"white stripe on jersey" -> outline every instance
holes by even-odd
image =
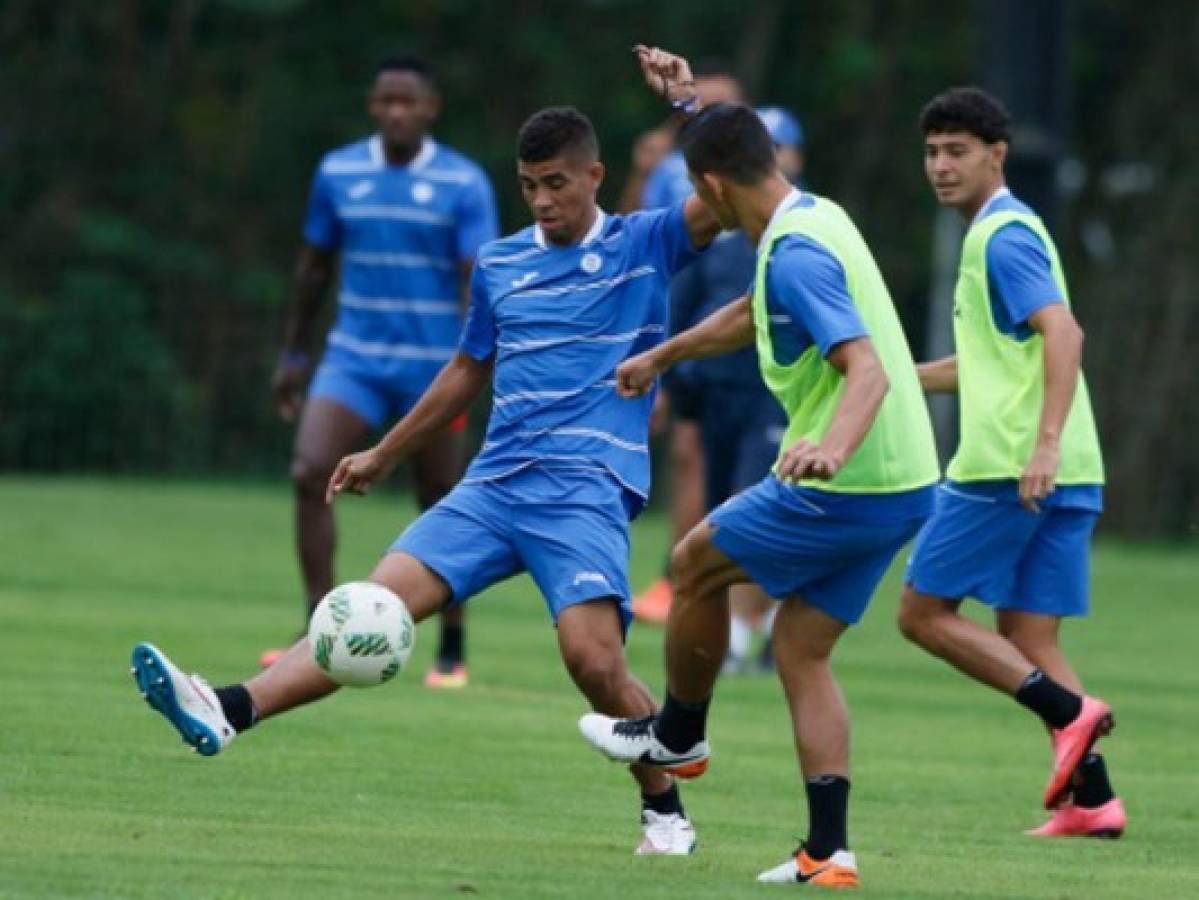
[[[493,399],[493,406],[498,407],[522,401],[551,400],[560,399],[578,395],[589,389],[598,388],[608,389],[616,386],[616,379],[608,379],[599,381],[576,390],[558,391],[531,391],[515,392],[504,395],[496,395]]]
[[[357,174],[363,174],[382,171],[383,166],[370,160],[330,160],[321,165],[322,174],[334,175]]]
[[[512,342],[497,342],[496,347],[503,350],[514,351],[533,350],[579,342],[584,343],[621,343],[632,340],[644,334],[665,334],[665,325],[657,324],[650,324],[629,332],[615,334],[590,336],[586,335],[560,337]]]
[[[496,264],[516,262],[544,252],[543,248],[535,246],[522,251],[506,256],[494,256],[479,260],[479,265],[485,268]]]
[[[573,292],[612,287],[617,286],[633,279],[656,273],[656,268],[651,265],[644,265],[610,278],[587,282],[577,282],[556,287],[534,288],[513,291],[506,297],[533,296],[554,296]]]
[[[457,171],[442,169],[425,169],[420,171],[419,177],[428,180],[463,185],[471,183],[474,179],[474,173],[470,171]]]
[[[378,342],[361,341],[338,331],[333,331],[328,335],[327,344],[368,356],[374,356],[433,361],[447,361],[453,357],[456,348],[441,348],[407,344],[389,344]]]
[[[348,204],[338,208],[338,216],[350,219],[377,219],[409,221],[439,225],[451,224],[451,216],[442,213],[395,204]]]
[[[618,448],[634,452],[647,453],[648,449],[647,445],[630,442],[608,432],[595,429],[572,427],[565,427],[531,431],[517,432],[518,436],[522,438],[531,438],[546,435],[558,435],[584,437],[598,439]]]
[[[415,254],[357,251],[343,252],[343,262],[359,265],[372,266],[414,268],[423,268],[427,267],[443,270],[452,270],[456,267],[454,263],[437,257]]]
[[[453,301],[421,299],[372,298],[362,297],[346,291],[339,294],[339,303],[347,308],[376,312],[408,312],[435,315],[457,315],[459,311],[459,304]]]

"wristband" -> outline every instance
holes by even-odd
[[[693,94],[689,97],[684,99],[682,98],[675,99],[670,101],[671,108],[687,115],[691,115],[697,112],[700,107],[700,99],[698,94]]]

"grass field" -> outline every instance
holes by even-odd
[[[267,724],[212,761],[193,756],[137,696],[127,671],[130,646],[147,638],[218,683],[247,675],[259,651],[296,628],[298,589],[291,552],[289,496],[283,486],[8,478],[0,479],[0,897],[296,897],[758,897],[790,890],[753,884],[754,873],[783,859],[806,824],[780,689],[772,678],[722,681],[712,717],[713,767],[683,793],[701,840],[691,859],[635,859],[637,800],[625,773],[585,748],[573,724],[585,707],[560,668],[551,629],[530,581],[516,579],[475,600],[469,620],[472,688],[459,694],[433,694],[418,684],[433,645],[431,628],[421,629],[412,669],[391,686],[351,692]],[[1020,832],[1042,820],[1037,806],[1047,769],[1047,743],[1036,722],[1010,701],[977,687],[903,643],[892,626],[897,581],[893,572],[864,622],[845,642],[836,661],[853,711],[855,772],[850,826],[868,897],[1199,897],[1199,782],[1195,769],[1199,555],[1195,548],[1157,549],[1104,544],[1096,556],[1094,619],[1069,631],[1068,645],[1085,676],[1116,708],[1120,727],[1106,745],[1116,787],[1125,795],[1132,825],[1122,842],[1036,842]],[[343,579],[365,573],[411,511],[393,496],[343,504]],[[634,529],[634,571],[638,582],[649,579],[665,551],[665,525],[651,516]],[[629,641],[633,667],[659,692],[661,631],[640,627]]]

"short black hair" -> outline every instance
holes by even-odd
[[[1010,115],[1002,103],[996,98],[978,87],[968,86],[952,88],[933,98],[923,109],[920,115],[919,124],[922,134],[927,137],[931,133],[965,132],[974,135],[985,143],[1010,142]]]
[[[689,170],[696,175],[712,173],[725,177],[740,185],[753,185],[759,183],[776,171],[777,167],[774,145],[760,118],[752,108],[740,103],[719,103],[705,108],[684,126],[677,138]]]
[[[436,74],[432,65],[426,60],[418,56],[407,54],[397,54],[386,57],[379,62],[375,69],[375,79],[387,72],[402,72],[414,74],[423,80],[430,89],[436,90],[437,86]]]
[[[547,107],[532,115],[520,128],[517,143],[517,156],[520,161],[531,163],[543,162],[573,152],[579,152],[591,159],[599,159],[599,149],[597,136],[591,121],[575,107]]]

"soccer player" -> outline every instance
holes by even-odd
[[[485,443],[458,486],[403,533],[369,577],[401,596],[417,622],[523,570],[532,574],[550,610],[565,668],[593,707],[615,715],[646,716],[654,710],[652,696],[627,670],[622,638],[631,618],[627,573],[629,520],[646,502],[650,477],[647,435],[652,395],[630,403],[613,391],[615,368],[627,357],[665,339],[668,279],[713,239],[720,225],[697,198],[663,211],[622,216],[605,214],[595,203],[604,172],[590,120],[571,107],[536,112],[521,128],[517,148],[519,184],[536,224],[482,247],[471,284],[471,308],[459,348],[423,397],[374,447],[341,460],[331,478],[326,497],[343,492],[364,493],[400,459],[446,428],[491,382],[494,398]],[[301,639],[277,663],[246,682],[213,690],[198,678],[186,678],[152,645],[138,644],[133,655],[136,677],[150,704],[172,722],[188,743],[209,755],[257,722],[332,693],[337,687],[316,664],[308,641]],[[684,854],[694,849],[695,835],[671,777],[658,766],[632,765],[642,796],[643,854]],[[667,91],[646,60],[647,77]]]
[[[618,389],[633,398],[651,389],[657,377],[680,360],[729,353],[756,341],[763,378],[787,413],[788,425],[774,473],[717,508],[674,549],[672,563],[676,592],[666,631],[667,693],[660,713],[639,719],[588,714],[579,727],[591,744],[613,759],[650,762],[682,775],[699,775],[707,766],[706,718],[729,637],[728,586],[752,581],[782,601],[774,624],[774,652],[790,710],[809,806],[809,835],[791,858],[759,875],[759,880],[847,887],[859,882],[855,857],[848,849],[849,727],[847,710],[828,661],[838,639],[862,615],[879,581],[901,547],[915,535],[931,510],[938,469],[930,423],[911,356],[886,286],[865,242],[845,212],[832,201],[795,189],[778,167],[770,136],[753,109],[725,103],[704,109],[679,136],[695,191],[726,228],[741,227],[759,249],[752,293],[726,306],[691,329],[627,361],[617,372]]]
[[[937,497],[936,511],[919,538],[908,570],[898,625],[908,638],[981,682],[1010,695],[1041,718],[1051,733],[1055,765],[1043,801],[1056,811],[1045,825],[1030,833],[1041,836],[1091,835],[1118,836],[1126,825],[1123,804],[1113,794],[1102,757],[1090,748],[1112,726],[1108,705],[1088,696],[1057,641],[1062,617],[1085,615],[1088,609],[1089,542],[1102,506],[1103,462],[1086,386],[1079,369],[1083,335],[1074,318],[1057,250],[1041,219],[1005,187],[1004,164],[1010,141],[1008,115],[999,102],[978,88],[959,88],[935,97],[921,113],[926,174],[940,203],[958,210],[967,224],[955,297],[954,324],[957,355],[918,367],[925,391],[957,392],[961,412],[960,443]],[[996,632],[958,614],[964,597],[976,597],[995,609]]]
[[[498,236],[494,195],[487,177],[474,162],[428,136],[441,107],[432,69],[419,58],[396,56],[378,65],[367,106],[379,129],[376,135],[330,152],[322,160],[313,183],[281,357],[272,383],[278,412],[289,422],[300,412],[291,474],[295,486],[297,547],[309,613],[333,585],[334,515],[324,500],[324,489],[338,460],[362,446],[372,431],[410,409],[454,351],[461,327],[461,309],[472,263],[480,246]],[[416,498],[421,509],[427,509],[451,489],[461,473],[463,416],[432,437],[411,459]],[[425,682],[434,687],[460,687],[466,684],[461,611],[443,616],[440,648]],[[308,373],[316,313],[330,285],[339,253],[341,270],[337,320],[327,338],[326,349],[303,402],[301,392]],[[262,665],[270,665],[283,651],[264,652]]]

